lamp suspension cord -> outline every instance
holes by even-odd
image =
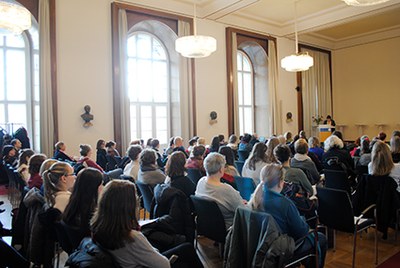
[[[194,15],[193,22],[194,32],[194,36],[198,35],[197,34],[197,30],[196,15],[196,3],[195,1],[193,2],[194,6]]]
[[[298,54],[298,41],[297,24],[297,0],[294,0],[294,9],[295,25],[295,46],[296,54]]]

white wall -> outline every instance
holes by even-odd
[[[111,9],[110,0],[56,0],[57,36],[59,136],[68,146],[67,152],[78,156],[80,143],[88,143],[94,147],[98,139],[113,139],[112,63],[111,51]],[[212,136],[219,134],[229,135],[228,131],[227,104],[227,86],[225,29],[226,25],[206,20],[198,20],[198,33],[214,36],[218,43],[218,50],[207,58],[195,60],[196,92],[197,134],[206,138],[207,143],[211,141]],[[297,104],[295,88],[295,74],[286,72],[279,67],[278,98],[282,104],[281,115],[283,131],[297,132]],[[279,63],[281,58],[294,52],[294,45],[292,40],[278,38],[277,46]],[[80,117],[86,104],[91,105],[94,116],[93,126],[87,129],[83,128],[83,121]],[[209,125],[209,113],[215,110],[218,114],[218,124]],[[288,125],[285,120],[286,111],[292,111],[294,121]]]
[[[67,151],[75,155],[79,155],[79,143],[87,143],[95,147],[97,140],[101,138],[107,140],[113,138],[113,118],[111,52],[111,12],[109,0],[87,0],[83,1],[77,0],[56,0],[56,25],[57,47],[58,105],[59,139],[64,141],[68,147]],[[83,107],[87,104],[91,106],[91,112],[94,116],[93,126],[85,129],[80,115],[84,112]]]
[[[344,124],[344,135],[345,139],[355,139],[362,134],[366,134],[372,137],[377,135],[380,130],[377,124],[384,124],[383,129],[389,136],[394,129],[400,129],[400,122],[398,110],[400,97],[400,37],[334,51],[332,54],[333,64],[333,113],[337,124]],[[365,124],[363,133],[361,133],[356,125],[354,125],[360,123]]]

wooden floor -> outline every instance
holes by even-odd
[[[336,250],[328,250],[325,263],[325,267],[330,268],[344,268],[351,267],[352,257],[352,249],[353,239],[351,235],[345,233],[337,232],[336,239]],[[374,263],[374,241],[373,230],[368,233],[363,233],[362,238],[358,237],[357,244],[356,267],[361,267],[365,268],[376,267]],[[205,267],[214,268],[218,268],[223,266],[222,258],[219,257],[219,251],[218,246],[215,246],[213,241],[203,237],[199,238],[198,254]],[[379,233],[378,256],[378,265],[396,253],[400,251],[400,236],[398,240],[397,244],[394,239],[394,231],[390,229],[387,240],[382,240]],[[11,219],[10,215],[11,209],[11,205],[6,196],[1,196],[0,199],[6,202],[1,208],[6,209],[6,212],[0,214],[0,219],[7,229],[11,227]]]
[[[351,267],[352,261],[352,251],[353,239],[352,235],[345,233],[337,232],[336,237],[336,250],[330,249],[327,252],[325,263],[325,267],[330,268],[346,268]],[[362,238],[358,237],[357,243],[356,266],[365,268],[376,267],[374,253],[374,234],[373,229],[368,233],[363,233]],[[223,262],[218,253],[218,247],[214,246],[214,242],[202,236],[199,240],[198,254],[205,267],[214,268],[218,268],[223,266]],[[394,232],[392,229],[389,233],[387,240],[378,239],[378,265],[390,257],[400,251],[400,236],[397,244],[394,239]],[[381,237],[380,233],[377,237]]]

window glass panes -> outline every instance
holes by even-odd
[[[244,108],[244,123],[245,129],[243,130],[247,133],[252,133],[253,131],[253,123],[252,125],[253,119],[252,119],[253,117],[252,108]]]
[[[40,99],[39,82],[39,56],[40,55],[36,54],[34,56],[34,101],[39,101]]]
[[[153,38],[153,58],[155,59],[166,60],[166,55],[165,50],[158,40],[157,40]]]
[[[243,85],[244,105],[252,105],[252,89],[251,74],[245,73],[243,75]]]
[[[4,50],[0,49],[0,102],[2,99],[3,101],[5,97],[4,84],[4,60],[3,51]],[[1,36],[0,35],[0,40],[2,40]]]
[[[239,71],[243,70],[242,65],[242,61],[243,57],[242,54],[238,52],[237,55],[237,70]]]
[[[6,45],[9,47],[21,48],[25,47],[25,43],[23,38],[22,35],[13,35],[11,34],[6,36]]]
[[[25,76],[26,78],[25,69],[25,52],[18,50],[7,50],[6,55],[6,66],[7,64],[6,72],[6,76],[7,100],[26,100],[26,81]]]
[[[139,34],[137,36],[137,56],[141,58],[147,58],[147,59],[151,58],[151,52],[152,48],[151,43],[151,35]]]
[[[130,116],[131,130],[131,139],[135,138],[146,139],[155,137],[159,139],[161,144],[166,144],[169,133],[168,117],[169,89],[169,83],[168,64],[166,51],[162,43],[152,35],[144,33],[134,34],[128,38],[127,69],[127,86],[131,112]],[[137,111],[137,114],[131,111],[134,109]]]
[[[238,101],[239,105],[243,105],[244,104],[243,101],[243,78],[241,74],[239,72],[237,79],[238,77]]]
[[[245,133],[244,129],[243,114],[243,108],[241,107],[239,107],[239,124],[240,134],[244,134]]]
[[[249,61],[248,58],[244,56],[243,59],[243,71],[250,72],[251,72],[251,66]]]
[[[23,126],[26,128],[27,128],[27,119],[26,104],[8,104],[8,123],[13,123],[18,125],[15,129],[22,125]]]
[[[4,104],[0,104],[0,124],[2,124],[6,123],[5,120],[5,113]]]
[[[128,57],[136,57],[136,53],[137,49],[136,44],[137,40],[136,36],[132,36],[131,38],[128,38],[127,49]]]

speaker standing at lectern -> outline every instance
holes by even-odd
[[[334,126],[336,125],[335,122],[329,114],[324,122],[324,124]]]

